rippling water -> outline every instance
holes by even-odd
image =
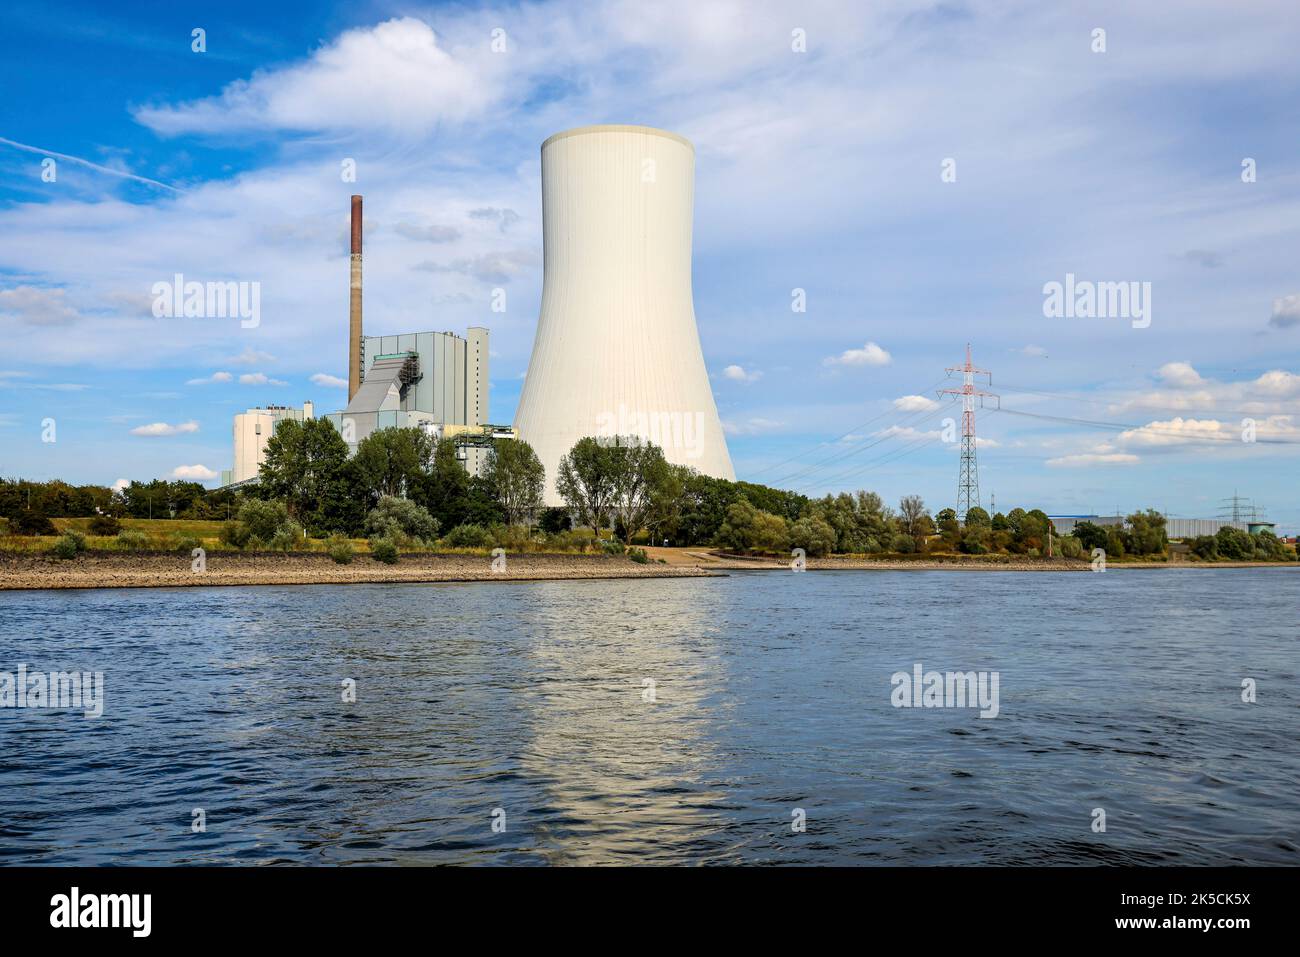
[[[0,709],[0,862],[56,864],[204,863],[912,863],[917,864],[1300,863],[1300,692],[1296,677],[1300,574],[1264,569],[1071,574],[923,572],[740,573],[729,578],[458,585],[377,585],[0,593],[0,669],[104,671],[105,714],[96,720],[65,711]],[[917,663],[933,669],[999,671],[1000,715],[982,720],[974,710],[892,708],[890,676]],[[1241,702],[1242,677],[1258,680],[1258,702]],[[192,809],[205,809],[207,832],[192,833]],[[1095,807],[1106,809],[1106,833],[1091,831]],[[345,678],[356,679],[356,703],[341,701]],[[793,809],[807,812],[807,832],[792,831]]]

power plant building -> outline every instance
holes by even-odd
[[[429,332],[367,337],[361,339],[359,387],[343,411],[326,415],[354,451],[359,443],[377,429],[397,427],[485,426],[489,400],[488,329],[470,326],[465,339],[448,332]]]
[[[706,370],[694,314],[691,275],[694,149],[689,141],[673,133],[641,126],[590,126],[557,133],[541,146],[544,259],[544,285],[536,334],[515,423],[519,437],[532,445],[546,471],[545,503],[560,504],[555,482],[559,461],[580,438],[592,436],[612,441],[635,436],[661,446],[668,460],[719,478],[735,478]]]
[[[234,456],[232,469],[222,471],[221,486],[256,478],[265,459],[266,446],[278,423],[289,418],[301,422],[313,418],[313,403],[307,400],[301,408],[274,405],[249,409],[234,416],[233,427]]]

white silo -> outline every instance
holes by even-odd
[[[547,472],[546,503],[559,504],[554,482],[559,459],[582,437],[640,436],[661,446],[670,462],[692,466],[707,475],[735,479],[704,363],[693,308],[691,273],[694,147],[682,136],[649,127],[614,125],[577,128],[550,136],[541,147],[544,247],[544,285],[537,331],[515,424],[519,437],[532,444]]]

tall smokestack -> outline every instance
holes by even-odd
[[[361,380],[362,304],[362,195],[351,195],[350,303],[349,326],[349,363],[348,396],[349,402],[359,389]]]

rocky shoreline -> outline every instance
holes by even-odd
[[[165,552],[87,552],[65,562],[42,553],[0,552],[0,590],[258,585],[500,581],[696,577],[718,574],[690,566],[671,566],[658,563],[638,564],[622,556],[545,554],[510,554],[502,571],[493,572],[491,556],[467,554],[404,554],[394,566],[380,563],[363,554],[348,564],[338,564],[322,553],[256,553],[211,551],[206,556],[206,572],[194,573],[188,554]]]
[[[651,562],[641,565],[623,556],[541,553],[508,554],[504,570],[492,571],[492,558],[486,554],[424,553],[403,554],[396,565],[386,565],[360,553],[349,565],[336,564],[324,553],[208,552],[206,572],[194,573],[189,556],[178,552],[134,552],[88,551],[71,560],[59,560],[44,552],[0,552],[0,590],[431,582],[463,582],[708,577],[735,571],[790,571],[790,560],[734,555],[707,550],[650,548]],[[807,570],[1089,572],[1091,563],[1081,560],[983,556],[928,556],[921,559],[828,557],[807,559]],[[1300,567],[1295,563],[1194,563],[1178,561],[1166,563],[1112,562],[1107,571],[1126,569]]]

